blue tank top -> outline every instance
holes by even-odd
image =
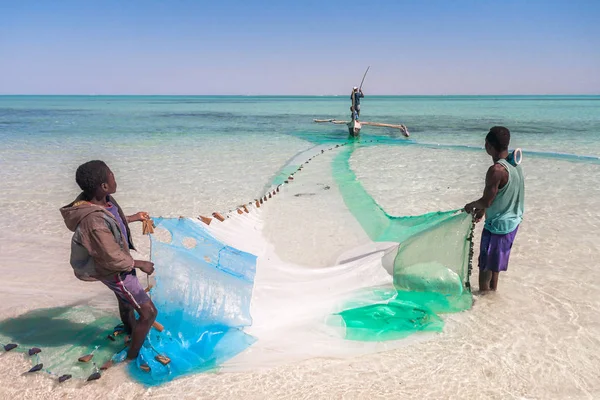
[[[524,178],[522,168],[518,165],[514,165],[505,160],[499,160],[497,163],[503,166],[507,171],[509,176],[506,184],[498,192],[491,206],[486,209],[486,214],[485,229],[495,234],[506,234],[515,230],[522,221],[524,212]]]

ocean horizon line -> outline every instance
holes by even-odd
[[[271,98],[306,98],[329,97],[345,97],[349,94],[0,94],[0,97],[238,97]],[[368,94],[369,97],[388,98],[405,98],[454,97],[526,97],[534,97],[538,98],[543,97],[600,97],[600,93],[596,94],[399,94],[395,95],[387,94]]]

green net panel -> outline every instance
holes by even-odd
[[[351,154],[360,144],[344,148],[333,162],[333,174],[347,206],[373,242],[398,242],[392,269],[394,290],[382,291],[378,289],[372,292],[372,298],[362,304],[350,301],[343,306],[343,310],[334,315],[340,318],[331,318],[329,323],[342,325],[345,329],[347,339],[368,341],[398,339],[422,331],[441,331],[444,323],[438,314],[468,310],[473,305],[469,282],[472,254],[472,237],[474,225],[472,216],[459,210],[432,213],[416,216],[389,216],[365,190],[354,174],[349,163]]]
[[[107,338],[113,333],[113,329],[120,321],[113,313],[109,314],[95,308],[82,305],[33,310],[17,317],[0,322],[0,341],[3,345],[14,342],[19,346],[12,351],[25,353],[31,360],[33,366],[42,364],[42,371],[57,377],[70,375],[74,379],[87,379],[114,355],[125,347],[123,337],[116,337],[114,341]],[[78,361],[80,357],[92,354],[92,359],[86,362]],[[29,357],[28,351],[33,348],[38,348],[42,351]]]

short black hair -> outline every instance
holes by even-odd
[[[486,137],[486,140],[496,151],[500,152],[508,149],[510,141],[510,131],[506,128],[502,126],[493,126],[490,130]]]
[[[77,168],[76,175],[76,181],[79,186],[86,196],[93,196],[98,188],[104,183],[108,182],[108,177],[110,170],[108,166],[103,161],[97,160],[92,160],[81,165]]]

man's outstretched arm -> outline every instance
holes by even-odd
[[[473,202],[467,204],[464,208],[469,213],[475,210],[482,210],[491,206],[499,190],[499,186],[507,171],[500,164],[495,164],[488,169],[486,176],[486,181],[483,196],[479,199]]]

